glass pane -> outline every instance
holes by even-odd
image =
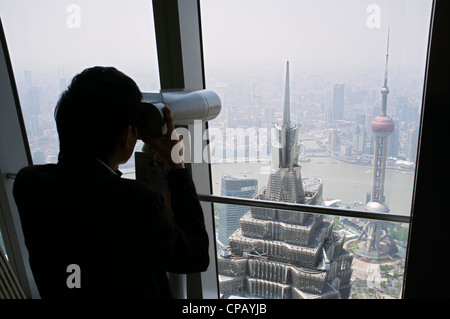
[[[414,177],[432,0],[371,1],[357,0],[271,0],[202,0],[201,7],[206,86],[220,95],[222,102],[222,113],[209,124],[213,194],[291,202],[410,215],[414,183]],[[215,204],[217,249],[227,256],[225,262],[218,256],[220,277],[233,272],[240,279],[219,278],[224,297],[243,294],[248,297],[301,298],[314,296],[293,291],[292,284],[275,284],[267,277],[254,295],[249,273],[244,273],[250,259],[263,260],[267,249],[280,249],[288,244],[280,237],[268,245],[266,236],[276,230],[280,236],[310,223],[312,219],[291,212],[273,213],[268,210],[258,216],[264,221],[251,221],[260,228],[259,240],[242,240],[243,252],[236,248],[236,241],[230,240],[243,226],[248,209],[238,206]],[[364,255],[364,242],[354,241],[346,250],[352,258],[351,277],[348,288],[346,279],[339,279],[339,288],[351,289],[348,293],[340,291],[341,298],[400,298],[405,242],[408,225],[389,223],[369,222],[370,237],[383,239],[382,243],[373,247]],[[365,240],[367,231],[349,226],[348,219],[332,219],[334,232],[348,228],[347,239],[353,234]],[[318,269],[325,253],[318,250],[311,264],[299,263],[312,278],[324,270]],[[271,265],[280,261],[278,255],[270,256],[264,267],[283,270],[286,278],[293,278],[288,266]],[[322,237],[322,244],[333,242],[334,235]],[[242,258],[245,250],[247,262],[227,262]],[[364,227],[368,222],[353,220],[354,224]],[[324,287],[333,286],[333,280],[320,283]],[[321,237],[320,231],[316,229],[311,238]],[[387,251],[394,241],[398,248]],[[330,287],[330,297],[336,297]],[[301,244],[297,249],[307,251]],[[292,264],[286,257],[282,262]],[[238,287],[238,291],[227,292]]]
[[[215,204],[216,226],[219,242],[226,241],[220,247],[218,256],[219,286],[221,298],[234,298],[238,297],[286,299],[323,299],[350,298],[354,299],[371,298],[385,299],[400,298],[402,289],[408,230],[407,224],[309,214],[301,212],[287,211],[223,204]],[[231,234],[224,240],[223,233]],[[374,235],[378,230],[380,235]]]
[[[35,164],[56,162],[59,149],[59,143],[53,114],[58,98],[74,76],[86,68],[97,65],[104,66],[113,66],[133,78],[142,91],[154,91],[160,89],[153,19],[152,2],[145,0],[127,1],[113,0],[82,0],[74,2],[55,0],[43,1],[19,0],[17,1],[0,1],[0,12],[8,44],[33,159]],[[134,156],[129,162],[123,165],[124,177],[134,177]]]
[[[304,1],[292,0],[270,1],[203,0],[201,4],[206,80],[207,87],[217,92],[222,98],[222,113],[209,124],[212,149],[212,173],[215,194],[221,194],[220,179],[227,173],[245,175],[258,180],[258,193],[267,188],[271,173],[296,170],[297,177],[319,177],[322,181],[324,204],[348,208],[365,209],[368,202],[382,203],[385,209],[399,214],[410,215],[429,28],[432,1],[380,1],[376,3],[360,0],[334,0]],[[300,190],[296,195],[289,191],[278,195],[278,200],[300,202],[304,200]]]

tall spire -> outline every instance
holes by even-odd
[[[387,86],[388,62],[389,50],[389,30],[388,28],[386,63],[385,75],[384,80],[384,84],[381,90],[382,99],[381,114],[373,119],[371,127],[373,134],[375,137],[375,145],[373,163],[372,192],[371,201],[380,203],[384,203],[384,193],[385,173],[387,145],[387,137],[394,131],[395,125],[392,119],[386,114],[387,104],[387,97],[389,93],[389,90]]]
[[[289,60],[286,63],[285,92],[283,111],[283,118],[282,122],[272,123],[275,129],[273,137],[278,145],[272,149],[272,164],[275,169],[284,168],[288,168],[292,170],[293,166],[298,166],[297,162],[300,150],[300,147],[298,143],[298,132],[300,125],[299,123],[291,122],[290,115],[290,90],[289,67]]]
[[[387,104],[387,96],[389,92],[387,85],[389,46],[389,30],[388,28],[386,63],[384,82],[381,92],[382,97],[381,114],[373,119],[371,126],[372,132],[375,140],[374,145],[372,184],[371,201],[366,204],[366,210],[374,212],[389,212],[389,209],[385,202],[384,195],[385,173],[386,167],[387,149],[388,137],[394,131],[395,125],[394,121],[386,114]],[[366,225],[357,239],[361,239],[364,234],[367,234],[366,253],[361,254],[365,256],[377,257],[378,255],[372,252],[372,250],[378,251],[380,248],[380,242],[383,240],[382,229],[391,242],[391,252],[396,253],[398,249],[387,228],[387,224],[377,221],[370,220]]]
[[[287,61],[286,66],[286,70],[285,89],[284,105],[283,116],[283,126],[284,124],[288,130],[290,127],[290,95],[289,76],[289,61]]]
[[[388,65],[389,49],[389,45],[390,33],[390,29],[388,28],[387,44],[386,61],[385,74],[384,83],[384,87],[387,87],[387,83],[388,69]]]
[[[388,68],[389,48],[390,28],[388,28],[387,44],[386,61],[385,71],[383,88],[381,90],[382,98],[381,115],[386,115],[387,109],[387,95],[389,94],[389,90],[387,85],[388,77]]]

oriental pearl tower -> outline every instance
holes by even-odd
[[[393,120],[387,114],[387,99],[389,92],[387,84],[388,76],[389,40],[389,31],[388,29],[386,64],[384,79],[384,84],[381,90],[382,99],[381,108],[381,113],[371,122],[371,127],[375,143],[373,161],[373,167],[372,184],[371,199],[366,205],[365,210],[375,212],[389,212],[389,208],[384,202],[384,189],[386,162],[387,142],[388,138],[394,130],[395,125]],[[365,226],[358,239],[361,239],[365,233],[367,237],[367,241],[365,249],[359,251],[360,254],[375,259],[379,257],[378,253],[380,248],[380,243],[384,238],[388,237],[391,243],[389,253],[394,253],[398,252],[397,246],[390,234],[388,230],[388,222],[378,221],[369,221]]]

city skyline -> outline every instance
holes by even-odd
[[[368,163],[372,152],[371,134],[368,128],[371,120],[379,109],[381,102],[379,91],[380,78],[378,78],[378,85],[369,92],[364,87],[354,91],[346,90],[346,96],[344,116],[348,122],[326,124],[325,107],[322,97],[332,92],[333,84],[323,88],[327,91],[317,90],[315,94],[310,95],[299,92],[300,88],[295,81],[291,81],[291,107],[294,120],[301,118],[303,136],[313,137],[324,146],[330,147],[329,128],[335,129],[340,137],[339,153],[344,155],[346,150],[351,146],[352,152],[357,151],[355,136],[357,124],[366,136],[366,143],[362,158],[367,158]],[[275,85],[271,90],[256,91],[254,97],[245,87],[240,91],[234,90],[240,83],[229,82],[225,87],[217,87],[215,91],[223,98],[226,105],[219,117],[209,123],[210,128],[218,127],[225,131],[226,127],[246,128],[251,126],[260,127],[271,125],[272,121],[276,119],[281,120],[283,114],[274,112],[274,108],[267,106],[282,101],[283,93],[274,91],[280,87]],[[34,72],[28,72],[33,92],[39,92],[39,107],[41,111],[39,115],[29,116],[32,110],[27,108],[26,98],[27,94],[24,74],[17,74],[16,76],[31,148],[36,163],[55,162],[58,151],[58,140],[53,117],[54,103],[50,95],[58,96],[59,89],[51,91],[49,86],[38,86],[39,80]],[[420,102],[410,98],[410,91],[411,95],[420,94],[412,88],[405,93],[398,94],[398,88],[393,88],[390,93],[391,106],[389,113],[394,112],[397,134],[393,134],[398,140],[398,163],[413,173],[415,155],[417,145]],[[121,166],[127,170],[134,168],[134,160],[129,163]],[[395,161],[388,160],[388,170],[395,168]],[[306,150],[309,156],[314,150],[307,145]],[[36,125],[40,126],[37,133],[32,127]],[[241,104],[242,99],[251,103]],[[409,215],[409,209],[405,207],[405,213]],[[413,192],[407,187],[404,192]],[[405,197],[401,195],[401,201],[405,202]],[[347,118],[348,114],[352,114],[353,118]],[[372,102],[363,102],[373,98]],[[358,199],[364,202],[364,196]],[[332,197],[341,198],[338,194]],[[330,98],[328,106],[332,106]],[[266,159],[270,159],[268,151]],[[255,105],[254,100],[261,104]],[[329,197],[325,189],[325,196]],[[60,83],[54,83],[59,87]],[[244,112],[251,109],[251,112]]]

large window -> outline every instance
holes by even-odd
[[[58,99],[62,91],[66,89],[74,75],[89,67],[97,65],[104,66],[113,66],[133,78],[143,92],[159,90],[159,75],[157,65],[156,47],[152,7],[152,2],[147,0],[125,1],[96,0],[64,1],[57,0],[43,1],[22,0],[16,1],[2,1],[0,3],[0,13],[5,31],[17,85],[33,161],[35,164],[56,163],[59,150],[58,138],[53,113]],[[125,177],[134,178],[134,156],[121,167]],[[136,148],[143,146],[139,143]]]
[[[306,298],[398,298],[402,296],[407,241],[410,225],[416,166],[428,37],[432,0],[367,1],[363,0],[200,0],[206,89],[215,90],[222,98],[222,111],[218,118],[208,123],[210,146],[212,195],[208,194],[209,186],[205,162],[191,167],[202,202],[213,202],[217,259],[213,258],[209,271],[217,279],[221,297]],[[112,65],[134,78],[143,92],[159,90],[159,82],[151,1],[59,1],[0,1],[0,13],[7,38],[34,164],[56,162],[58,144],[53,112],[57,99],[72,77],[85,68],[94,65]],[[165,88],[179,88],[181,77],[186,87],[200,88],[202,81],[198,60],[202,53],[197,42],[195,10],[185,10],[196,1],[169,1],[179,7],[177,13],[158,2],[159,17],[165,18],[175,29],[165,28],[165,20],[159,23],[170,42],[157,47],[166,60],[161,74],[167,76]],[[122,167],[126,177],[134,178],[133,163],[129,162]],[[210,277],[202,275],[204,292]],[[178,19],[182,22],[179,34],[175,31]],[[189,285],[199,278],[191,277]]]
[[[357,213],[361,211],[402,216],[408,221],[411,211],[418,137],[432,1],[368,1],[358,0],[336,1],[265,1],[203,0],[201,6],[206,85],[222,97],[222,111],[218,118],[209,123],[213,193],[218,195],[333,207],[355,211],[355,216],[322,215],[259,207],[239,206],[227,203],[214,203],[220,291],[222,297],[324,298],[328,297],[359,298],[401,298],[406,245],[409,223],[361,219]]]

